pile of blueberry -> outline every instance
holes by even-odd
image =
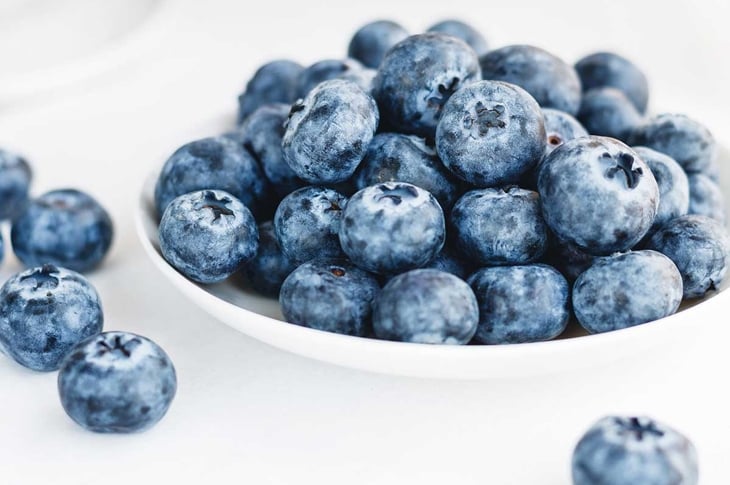
[[[62,405],[71,418],[86,429],[99,432],[131,432],[148,428],[161,419],[169,407],[176,391],[176,374],[170,359],[161,348],[147,338],[127,332],[103,332],[103,313],[99,295],[87,279],[79,273],[97,267],[110,248],[114,228],[109,215],[97,201],[85,193],[70,189],[52,191],[35,198],[29,198],[31,171],[27,162],[19,156],[0,149],[0,222],[7,220],[11,223],[11,244],[16,256],[29,268],[9,278],[0,288],[0,351],[24,367],[43,372],[59,370],[58,388]],[[0,259],[2,259],[3,240],[0,232]]]
[[[410,35],[395,22],[379,21],[365,25],[353,36],[346,59],[323,60],[305,68],[287,59],[269,62],[257,70],[239,98],[239,127],[221,136],[193,141],[179,148],[164,164],[155,189],[161,252],[168,262],[193,281],[210,284],[241,273],[255,290],[278,299],[287,322],[348,335],[430,344],[505,344],[549,340],[563,333],[572,317],[590,333],[606,332],[656,320],[676,312],[682,300],[701,297],[719,287],[730,262],[730,237],[726,229],[723,195],[719,188],[715,141],[703,124],[680,114],[647,115],[648,87],[646,76],[629,60],[612,53],[593,54],[571,65],[541,48],[519,45],[490,49],[478,31],[459,21],[443,21],[422,34]]]

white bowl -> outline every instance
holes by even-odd
[[[630,357],[638,359],[652,355],[657,351],[677,353],[701,332],[724,323],[723,311],[730,311],[730,282],[726,279],[720,290],[700,301],[685,304],[678,313],[660,320],[617,331],[594,335],[587,335],[574,328],[558,340],[535,343],[492,346],[471,345],[465,346],[445,346],[392,342],[335,334],[294,325],[283,321],[278,302],[261,296],[237,283],[229,281],[213,285],[199,285],[188,280],[168,264],[160,254],[153,198],[153,191],[156,175],[152,175],[143,187],[136,223],[138,235],[147,254],[158,269],[190,301],[221,321],[245,334],[283,350],[333,364],[381,373],[428,378],[470,379],[509,378],[552,373],[605,364]],[[723,190],[728,195],[730,155],[724,150],[721,157]]]

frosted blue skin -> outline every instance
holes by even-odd
[[[707,292],[717,290],[725,277],[730,260],[730,236],[726,228],[716,220],[698,215],[686,215],[669,221],[653,235],[648,243],[646,248],[655,250],[664,254],[674,262],[682,276],[684,298],[696,298],[704,296]]]
[[[303,70],[299,76],[297,83],[297,90],[298,98],[304,98],[319,84],[328,80],[339,79],[351,81],[359,86],[366,92],[370,92],[372,85],[372,79],[376,73],[372,70],[366,68],[356,60],[347,58],[348,59],[333,59],[323,60],[315,63]]]
[[[582,137],[587,137],[589,133],[578,120],[571,115],[562,111],[549,108],[542,108],[544,120],[547,144],[545,154],[549,154],[556,148],[566,141]]]
[[[630,145],[645,146],[666,154],[676,160],[687,173],[702,172],[709,169],[715,157],[716,151],[716,142],[709,130],[703,125],[684,115],[678,114],[661,114],[651,118],[636,129],[629,138]]]
[[[379,286],[375,277],[344,259],[321,259],[302,264],[287,277],[281,288],[279,299],[284,317],[287,322],[319,330],[354,336],[365,336],[371,331],[371,305],[379,290]]]
[[[572,462],[572,480],[574,485],[694,485],[698,484],[698,466],[696,449],[688,439],[677,431],[648,417],[628,417],[610,416],[601,419],[591,427],[579,441],[573,453]]]
[[[576,115],[580,106],[581,96],[581,86],[579,77],[574,68],[552,54],[537,47],[526,45],[512,45],[493,50],[480,58],[480,62],[483,79],[502,81],[518,85],[530,93],[543,108],[552,108]]]
[[[568,295],[569,289],[567,281],[556,269],[543,264],[484,268],[474,273],[468,280],[476,296],[479,306],[479,325],[474,337],[475,341],[485,344],[512,344],[543,341],[553,339],[562,333],[567,325],[569,317]]]
[[[340,228],[339,237],[342,248],[348,258],[361,268],[374,273],[386,275],[399,273],[426,265],[443,247],[445,240],[445,221],[442,209],[434,197],[428,192],[411,184],[396,182],[387,182],[368,187],[357,192],[350,199],[343,213]]]
[[[111,331],[88,338],[75,347],[62,364],[58,377],[58,388],[61,402],[65,411],[77,424],[90,431],[101,433],[128,433],[144,431],[155,425],[167,412],[176,393],[177,381],[175,369],[168,355],[156,344],[147,338],[129,332]]]
[[[273,222],[277,239],[284,254],[294,262],[300,264],[316,258],[336,258],[344,256],[339,241],[339,233],[343,212],[348,202],[348,198],[334,190],[316,186],[311,186],[299,189],[285,197],[279,205],[276,211]]]
[[[278,103],[264,105],[251,114],[237,130],[228,134],[224,135],[236,141],[256,160],[279,197],[283,197],[292,191],[306,185],[292,170],[283,158],[282,141],[291,105]]]
[[[84,339],[102,331],[103,315],[100,299],[95,289],[83,276],[75,272],[48,264],[26,270],[11,277],[0,289],[0,349],[18,363],[32,370],[48,372],[58,369],[62,360],[74,346]]]
[[[29,165],[25,159],[20,156],[0,148],[0,220],[14,218],[24,207],[28,202],[28,196],[30,183],[32,179],[32,172]]]
[[[290,104],[297,99],[298,78],[304,69],[299,63],[288,60],[275,60],[260,67],[248,83],[245,90],[238,98],[239,108],[238,123],[241,124],[250,114],[263,105],[273,103],[281,103]]]
[[[443,34],[458,38],[468,44],[475,52],[479,56],[486,54],[489,50],[488,43],[481,33],[466,23],[455,19],[448,19],[437,23],[430,27],[427,31]]]
[[[649,90],[647,78],[641,70],[629,60],[617,54],[608,52],[599,52],[584,57],[575,64],[575,68],[581,80],[583,91],[586,92],[594,88],[607,87],[615,88],[623,92],[631,101],[640,113],[645,113],[648,104]]]
[[[577,278],[573,287],[572,299],[574,312],[580,324],[588,331],[594,334],[617,330],[664,318],[676,312],[681,302],[683,293],[682,276],[673,261],[659,252],[649,250],[629,252],[596,259],[592,265]]]
[[[534,167],[546,150],[546,135],[543,116],[539,106],[529,94],[517,86],[497,81],[479,81],[457,91],[445,104],[436,132],[436,146],[438,154],[446,167],[459,178],[472,185],[480,187],[489,187],[518,181],[521,176]]]
[[[428,33],[411,36],[395,45],[386,55],[373,82],[373,92],[378,104],[384,123],[395,131],[408,134],[413,134],[432,139],[444,105],[452,94],[459,89],[481,79],[478,57],[472,48],[457,38],[436,33]]]
[[[451,274],[433,269],[416,269],[396,276],[387,283],[376,299],[373,306],[373,328],[375,336],[380,339],[405,342],[429,344],[466,344],[472,339],[479,320],[477,301],[470,287],[461,279]]]
[[[348,56],[358,61],[368,68],[377,69],[386,53],[389,49],[399,42],[405,39],[409,34],[401,25],[395,22],[386,20],[377,20],[364,25],[356,32],[350,42],[348,49]]]
[[[632,147],[639,157],[645,161],[654,176],[659,188],[659,206],[650,233],[651,233],[670,220],[688,213],[690,201],[690,188],[687,176],[681,166],[672,158],[654,150],[644,147]]]
[[[429,262],[422,268],[427,268],[439,270],[448,273],[452,274],[460,278],[465,280],[471,272],[471,265],[466,262],[462,257],[447,244],[446,244],[440,252]]]
[[[158,178],[155,189],[155,205],[160,218],[164,212],[166,207],[174,198],[190,192],[208,189],[223,190],[237,198],[258,217],[262,217],[271,212],[270,187],[262,170],[253,156],[238,143],[226,137],[216,137],[197,140],[186,144],[176,150],[165,163]]]
[[[572,244],[560,241],[553,236],[550,240],[545,257],[546,262],[560,271],[570,283],[574,282],[580,274],[581,274],[591,266],[596,257],[589,254],[577,248]]]
[[[455,245],[470,261],[479,266],[521,264],[537,261],[546,251],[548,240],[548,231],[541,212],[539,193],[512,186],[502,188],[488,188],[468,192],[457,201],[451,212],[449,221]]]
[[[688,174],[689,192],[689,214],[703,215],[724,223],[726,219],[725,204],[725,198],[719,185],[707,176],[701,173]]]
[[[49,263],[79,272],[85,272],[97,267],[109,250],[113,236],[113,224],[106,210],[91,196],[75,189],[64,189],[48,192],[30,202],[13,222],[11,234],[12,247],[17,257],[28,267],[38,266]]]
[[[292,170],[302,179],[313,184],[331,184],[345,181],[351,177],[362,160],[378,126],[379,114],[374,99],[354,82],[343,80],[330,80],[320,84],[309,93],[306,98],[300,100],[292,106],[282,144],[285,160]]]
[[[0,235],[0,262],[1,264],[4,258],[4,238],[1,232]]]
[[[625,144],[610,138],[592,136],[568,141],[551,153],[543,162],[538,178],[538,190],[540,194],[545,221],[558,238],[594,255],[605,255],[629,249],[639,242],[650,229],[658,209],[659,201],[659,188],[649,168],[639,156]]]
[[[199,283],[207,284],[222,281],[240,269],[242,265],[255,256],[258,248],[258,229],[253,215],[239,200],[229,193],[218,190],[203,190],[185,194],[175,199],[167,206],[159,225],[160,249],[165,259],[175,268],[188,278]]]
[[[274,229],[273,221],[266,221],[258,226],[259,244],[257,253],[249,262],[245,264],[242,270],[253,288],[258,292],[266,296],[278,297],[281,286],[286,278],[298,265],[284,255],[280,248]]]
[[[382,133],[375,136],[369,146],[367,152],[354,177],[358,190],[378,183],[396,181],[411,183],[432,193],[442,207],[446,209],[450,208],[461,193],[461,183],[454,175],[445,168],[434,149],[426,144],[424,139],[416,136],[391,133]]]
[[[643,121],[643,117],[623,92],[611,87],[593,89],[584,93],[577,117],[586,129],[593,135],[607,136],[626,141],[630,135]]]

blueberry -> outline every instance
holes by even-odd
[[[643,114],[646,110],[648,102],[649,92],[647,79],[643,72],[629,60],[617,54],[608,52],[598,52],[583,58],[576,63],[575,67],[580,79],[584,91],[602,87],[611,87],[622,91],[631,101],[639,112]]]
[[[260,67],[248,83],[245,90],[239,97],[239,110],[238,123],[243,122],[250,114],[263,105],[271,103],[281,103],[290,104],[297,99],[298,80],[303,68],[300,64],[289,60],[275,60]]]
[[[237,141],[258,163],[279,197],[285,197],[288,193],[306,184],[292,170],[283,158],[282,141],[290,109],[289,105],[277,103],[264,105],[253,112],[237,130],[225,136]]]
[[[502,188],[492,188],[469,191],[457,201],[450,214],[450,227],[453,232],[456,247],[475,263],[482,266],[487,265],[522,264],[536,261],[543,255],[547,246],[547,228],[542,215],[538,193],[513,186]]]
[[[569,314],[568,300],[569,290],[567,281],[556,269],[543,264],[484,268],[471,275],[468,281],[474,291],[479,305],[479,324],[475,336],[475,341],[487,344],[510,344],[542,341],[554,338],[563,332],[568,322]]]
[[[715,156],[716,148],[715,140],[707,128],[687,116],[679,114],[661,114],[650,119],[638,127],[629,138],[630,144],[638,146],[645,146],[666,154],[674,159],[689,173],[706,171],[711,165]]]
[[[724,278],[730,261],[730,235],[720,222],[704,216],[694,215],[687,215],[670,220],[652,236],[647,247],[663,253],[675,263],[682,277],[684,298],[695,298],[704,296],[708,291],[717,289]]]
[[[571,284],[576,278],[591,266],[596,257],[581,250],[572,244],[560,241],[554,235],[549,241],[548,248],[546,252],[545,261],[552,266],[559,270]]]
[[[374,276],[353,265],[345,259],[319,259],[302,264],[287,277],[281,288],[279,299],[284,317],[287,322],[315,329],[355,336],[364,336],[369,332],[372,302],[379,290],[379,286]]]
[[[664,318],[676,312],[682,300],[682,278],[678,269],[671,259],[658,252],[650,250],[643,250],[597,258],[590,267],[578,277],[574,284],[572,301],[575,314],[580,324],[591,333],[601,333],[625,328]]]
[[[298,98],[304,98],[319,84],[325,81],[336,79],[348,80],[358,85],[366,92],[370,92],[372,85],[372,79],[375,73],[371,70],[366,68],[357,61],[353,59],[330,59],[317,62],[302,71],[299,77],[297,90]]]
[[[408,32],[399,24],[395,22],[386,20],[381,20],[368,23],[359,29],[355,34],[350,42],[348,49],[348,56],[360,62],[365,66],[371,68],[376,69],[380,64],[387,51],[396,44],[408,36]]]
[[[373,304],[373,327],[375,335],[381,339],[415,343],[436,344],[467,344],[473,337],[479,318],[476,298],[470,287],[461,279],[451,274],[433,269],[417,269],[399,275],[391,279],[382,290]]]
[[[297,267],[296,263],[285,256],[280,247],[277,239],[272,221],[266,221],[258,226],[259,244],[257,253],[243,268],[244,273],[254,289],[265,296],[278,297],[281,286],[286,277]]]
[[[543,116],[539,106],[529,94],[517,86],[495,81],[481,81],[462,88],[451,97],[444,107],[436,132],[436,145],[438,153],[446,167],[461,179],[475,186],[488,187],[517,181],[520,176],[532,168],[545,152],[546,138]]]
[[[688,175],[689,189],[689,206],[688,213],[706,216],[724,223],[726,217],[724,196],[718,184],[707,176],[701,173],[693,173]]]
[[[433,269],[452,274],[462,279],[466,279],[471,271],[470,264],[456,251],[455,251],[447,243],[438,254],[428,263],[423,268]]]
[[[188,143],[177,149],[165,163],[158,178],[155,190],[155,204],[160,218],[169,203],[178,196],[198,190],[212,189],[225,191],[239,199],[258,217],[270,212],[269,187],[264,174],[253,156],[238,143],[225,137],[201,139]]]
[[[572,462],[572,477],[574,485],[650,485],[696,485],[698,481],[698,467],[695,447],[687,438],[677,431],[648,417],[628,417],[610,416],[602,419],[593,425],[579,441],[573,453]]]
[[[477,56],[473,49],[459,39],[436,33],[427,33],[409,37],[395,45],[386,55],[373,82],[373,91],[379,106],[383,120],[397,131],[431,138],[435,135],[436,128],[443,106],[452,94],[462,87],[481,79],[481,73]]]
[[[355,175],[355,182],[358,189],[362,189],[366,187],[377,183],[397,181],[410,183],[431,192],[443,208],[450,208],[461,192],[460,181],[450,172],[445,168],[434,149],[426,144],[424,139],[416,136],[391,133],[382,133],[375,136],[369,146],[366,155]]]
[[[435,198],[427,191],[408,183],[388,182],[371,186],[361,190],[351,197],[343,213],[340,227],[339,238],[343,251],[355,264],[371,272],[382,274],[395,274],[420,267],[431,261],[442,248],[445,241],[445,222],[443,213]]]
[[[77,424],[90,431],[102,433],[128,433],[142,431],[153,426],[166,414],[176,393],[177,382],[175,369],[168,355],[156,344],[147,338],[129,332],[111,331],[88,338],[75,347],[62,364],[58,377],[58,386],[61,402],[66,412]]]
[[[672,219],[687,214],[690,202],[690,188],[687,176],[680,165],[670,157],[654,150],[644,147],[633,147],[633,149],[647,165],[653,174],[658,186],[660,195],[659,200],[659,206],[650,233]]]
[[[443,34],[458,38],[466,43],[474,49],[475,53],[479,56],[486,54],[489,50],[487,42],[481,33],[465,22],[453,19],[448,19],[439,22],[430,27],[427,31]]]
[[[1,264],[4,258],[4,238],[2,234],[2,232],[0,232],[0,262]]]
[[[258,230],[252,214],[239,200],[229,193],[218,190],[203,190],[185,194],[175,199],[167,206],[159,226],[160,248],[165,259],[186,277],[200,283],[215,283],[223,280],[238,270],[241,266],[255,255],[258,247]]]
[[[578,114],[578,118],[583,125],[591,134],[611,137],[626,141],[630,135],[643,121],[642,116],[636,108],[623,92],[611,87],[594,88],[584,93]]]
[[[284,198],[277,209],[274,219],[274,227],[282,252],[290,259],[298,264],[317,258],[335,258],[343,256],[338,236],[343,211],[348,202],[345,196],[334,190],[322,187],[311,186],[299,189]]]
[[[311,183],[326,184],[342,182],[351,177],[362,160],[373,137],[378,124],[379,114],[373,98],[357,85],[347,80],[332,80],[321,83],[303,99],[292,106],[282,144],[285,161],[299,177]]]
[[[100,299],[95,289],[83,276],[72,271],[49,264],[26,270],[11,277],[0,289],[0,349],[21,365],[37,371],[52,371],[58,369],[62,360],[80,340],[102,332],[103,317]]]
[[[634,151],[619,141],[609,138],[591,136],[568,141],[556,149],[543,161],[538,178],[538,188],[541,198],[544,218],[548,225],[560,240],[573,244],[583,251],[596,255],[605,255],[631,248],[643,238],[653,223],[659,205],[659,190],[656,182],[648,167]]]
[[[589,136],[588,132],[583,125],[570,114],[557,110],[549,108],[542,108],[543,114],[547,141],[546,148],[546,154],[550,153],[556,148],[565,142],[572,139]]]
[[[25,159],[20,156],[2,149],[0,149],[0,220],[14,218],[24,207],[28,201],[29,186],[32,178],[32,172],[29,165]]]
[[[110,248],[113,236],[113,225],[108,213],[93,197],[74,189],[62,189],[48,192],[30,202],[13,222],[11,237],[13,249],[17,257],[28,267],[39,266],[48,263],[81,272],[93,269],[100,263]]]
[[[490,51],[480,58],[483,79],[502,81],[518,85],[532,95],[543,108],[554,108],[575,115],[579,109],[581,97],[581,86],[579,77],[574,68],[552,54],[537,47],[526,45],[513,45]]]

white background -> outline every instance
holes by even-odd
[[[444,16],[460,17],[483,29],[493,47],[517,42],[538,44],[571,61],[594,50],[611,48],[630,55],[649,73],[655,109],[686,112],[706,122],[720,140],[730,141],[730,68],[728,64],[730,4],[725,0],[652,2],[613,1],[404,2],[372,0],[365,2],[168,2],[155,7],[148,22],[134,28],[147,9],[145,0],[127,1],[133,15],[110,0],[107,9],[92,8],[89,0],[0,0],[0,54],[12,61],[0,70],[0,145],[26,154],[36,170],[34,192],[72,185],[89,191],[111,211],[117,230],[114,248],[102,268],[89,275],[103,298],[107,329],[126,329],[146,335],[160,343],[174,359],[179,375],[179,393],[167,417],[149,432],[128,436],[97,435],[83,431],[65,416],[57,396],[54,374],[37,374],[0,358],[0,484],[247,483],[433,484],[569,485],[569,458],[576,440],[593,421],[608,413],[646,413],[673,424],[691,437],[700,452],[702,484],[728,484],[730,447],[728,380],[730,325],[725,314],[679,352],[586,371],[515,381],[457,382],[395,378],[339,368],[290,355],[252,340],[213,320],[179,296],[145,258],[134,234],[133,217],[142,180],[180,144],[212,133],[236,112],[236,96],[257,65],[269,58],[287,56],[305,63],[344,55],[349,36],[362,23],[376,17],[393,17],[415,33]],[[20,267],[8,253],[0,271],[3,280]],[[12,43],[2,36],[12,31]]]

